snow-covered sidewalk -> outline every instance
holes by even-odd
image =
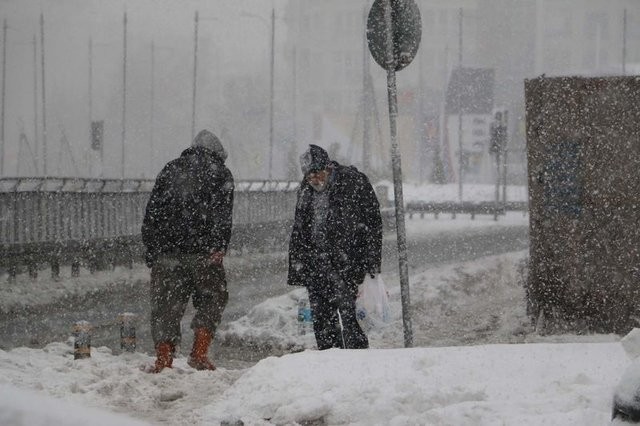
[[[23,349],[0,353],[1,382],[12,386],[0,385],[0,423],[4,426],[105,424],[96,408],[117,411],[153,424],[185,425],[243,421],[245,425],[276,424],[347,424],[372,425],[546,425],[604,425],[609,419],[614,386],[629,361],[619,343],[591,343],[492,345],[436,348],[309,351],[264,359],[248,370],[218,370],[214,372],[198,372],[187,367],[183,359],[177,360],[177,368],[154,375],[141,372],[137,365],[153,361],[146,355],[114,356],[105,348],[94,351],[91,359],[74,361],[70,348],[61,342],[41,350]],[[73,407],[71,417],[48,399],[42,404],[42,394],[63,399],[62,406]],[[15,387],[37,390],[40,397],[24,391],[16,392]],[[121,419],[117,425],[135,424]]]

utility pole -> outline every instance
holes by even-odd
[[[622,63],[622,74],[626,76],[626,58],[627,52],[626,54],[627,47],[626,49],[627,35],[627,10],[625,7],[623,14],[623,30]]]
[[[270,57],[270,139],[269,162],[269,180],[273,179],[272,178],[273,149],[274,143],[274,74],[275,52],[275,48],[274,44],[275,40],[275,9],[272,7],[271,22],[271,41],[270,46],[271,50]]]
[[[264,17],[250,13],[242,12],[241,15],[258,19],[265,24],[267,30],[270,30],[270,47],[269,45],[270,53],[270,90],[269,133],[269,150],[268,154],[269,158],[268,175],[269,180],[271,180],[272,176],[273,151],[274,141],[274,77],[275,51],[275,8],[272,7],[271,20],[270,25]]]
[[[92,127],[93,117],[93,112],[92,114],[93,106],[92,94],[93,84],[93,44],[91,36],[89,39],[89,44],[88,48],[89,58],[88,83],[88,103],[89,133],[89,137],[90,149],[93,149],[93,131]],[[87,157],[88,165],[89,177],[92,177],[93,171],[91,165],[91,155]]]
[[[126,131],[126,100],[127,54],[127,14],[125,11],[123,22],[123,88],[122,111],[121,147],[121,179],[125,179],[125,164],[126,160],[125,153]]]
[[[43,157],[43,176],[47,177],[48,173],[47,166],[47,135],[46,112],[46,99],[45,92],[46,94],[45,75],[45,56],[44,17],[42,12],[40,16],[41,40],[41,78],[42,82],[41,86],[42,104],[42,111],[43,143],[42,149]]]
[[[424,87],[423,54],[419,58],[419,82],[418,97],[419,95],[418,106],[418,130],[419,134],[416,138],[416,146],[417,150],[416,161],[417,162],[416,167],[418,171],[418,179],[421,184],[425,182],[425,166],[427,162],[427,145],[429,136],[427,133],[427,118],[425,112],[425,92]]]
[[[33,84],[34,118],[34,147],[35,155],[34,162],[36,166],[34,172],[37,175],[39,171],[39,167],[37,159],[39,142],[38,131],[38,101],[37,82],[38,78],[37,71],[37,41],[35,33],[33,36]],[[18,165],[20,161],[20,158],[18,158]]]
[[[433,167],[435,168],[432,174],[435,183],[443,183],[447,180],[445,176],[445,172],[443,162],[443,153],[449,159],[448,117],[448,112],[446,107],[447,101],[447,87],[450,75],[449,64],[449,45],[446,43],[444,50],[444,76],[443,80],[439,122],[438,124],[439,130],[439,143],[435,146]],[[448,170],[449,174],[451,174],[453,170]]]
[[[199,16],[196,10],[194,20],[194,64],[193,73],[192,96],[192,112],[191,135],[191,141],[193,141],[195,137],[195,127],[196,105],[197,79],[197,68],[198,46],[198,28]]]
[[[288,161],[286,169],[287,171],[286,180],[293,181],[297,180],[297,135],[298,131],[297,126],[297,50],[294,44],[292,51],[292,65],[293,63],[292,72],[292,139],[289,145]]]
[[[460,86],[457,89],[458,110],[459,114],[458,127],[459,162],[459,201],[462,201],[463,197],[463,125],[462,127],[463,113],[462,90]],[[463,9],[459,8],[459,44],[458,53],[460,78],[462,76],[463,50]]]
[[[362,81],[363,85],[362,104],[363,128],[362,158],[363,172],[368,175],[371,171],[370,158],[370,127],[369,104],[370,100],[369,93],[370,88],[368,83],[369,73],[369,57],[366,31],[363,36],[363,50]],[[366,29],[368,13],[367,6],[365,6],[364,15],[364,26]]]
[[[2,177],[4,172],[5,142],[5,113],[6,91],[6,56],[7,34],[7,21],[5,17],[3,24],[3,39],[2,62],[2,104],[1,109],[0,132],[0,177]]]
[[[507,196],[507,163],[508,149],[509,133],[508,116],[508,112],[506,109],[503,114],[504,127],[503,156],[502,174],[503,188],[503,193],[502,198],[503,204],[506,210]]]
[[[155,44],[153,40],[151,43],[151,56],[150,79],[150,124],[149,122],[150,130],[150,136],[149,140],[150,152],[150,163],[151,177],[154,173],[154,163],[155,165],[154,156],[154,115],[155,93]]]
[[[292,82],[293,88],[292,90],[293,94],[292,98],[293,110],[293,133],[294,147],[296,146],[297,136],[298,131],[297,124],[297,62],[297,50],[294,44],[292,53],[293,59],[292,58],[293,65],[293,69]]]

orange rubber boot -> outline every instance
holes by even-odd
[[[173,355],[175,350],[174,345],[168,342],[160,342],[156,347],[156,352],[157,358],[155,362],[155,365],[152,371],[153,373],[157,373],[161,372],[165,368],[172,368]]]
[[[193,368],[199,370],[215,370],[215,366],[207,357],[208,350],[213,338],[212,332],[205,328],[198,328],[194,330],[194,341],[192,350],[187,362]]]

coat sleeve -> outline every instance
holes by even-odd
[[[232,220],[234,196],[235,186],[233,177],[230,171],[227,170],[222,184],[213,196],[215,202],[212,203],[212,210],[207,217],[211,219],[208,228],[210,229],[208,247],[210,252],[218,251],[225,252],[228,250],[232,229]]]
[[[366,175],[363,175],[362,202],[363,216],[368,231],[367,235],[366,254],[366,272],[377,274],[381,271],[381,259],[383,232],[381,215],[380,210],[380,206],[374,190]]]
[[[289,259],[287,283],[293,286],[307,286],[310,278],[309,258],[312,249],[308,240],[309,236],[305,230],[308,226],[308,217],[309,213],[308,206],[305,200],[303,185],[301,183],[301,188],[298,192],[293,226],[289,244]]]
[[[145,214],[141,230],[142,241],[147,250],[146,257],[146,262],[149,267],[154,263],[158,255],[162,250],[164,242],[162,230],[159,225],[163,219],[162,216],[166,214],[166,207],[169,201],[168,181],[171,174],[171,166],[169,163],[160,173],[157,178],[146,207]]]

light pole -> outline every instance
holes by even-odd
[[[463,117],[463,110],[462,89],[458,87],[458,134],[459,156],[459,201],[462,202],[463,196],[463,175],[464,171],[463,166],[463,127],[462,123]],[[459,47],[458,51],[459,59],[459,66],[460,78],[461,80],[463,71],[462,67],[463,61],[463,8],[459,8]]]
[[[38,175],[40,168],[38,156],[38,111],[39,107],[38,102],[38,62],[37,39],[36,34],[33,34],[31,42],[21,41],[8,42],[8,32],[9,30],[24,37],[24,33],[18,28],[10,27],[6,19],[4,19],[2,33],[2,74],[1,91],[0,134],[0,177],[6,172],[5,163],[6,142],[5,137],[6,116],[7,86],[6,82],[7,78],[6,71],[8,63],[7,60],[7,49],[8,45],[30,45],[33,50],[33,84],[34,118],[34,144],[33,151],[24,132],[21,133],[18,144],[18,157],[16,163],[16,174],[20,175],[21,150],[24,143],[27,147],[33,163],[34,170],[33,174]],[[18,122],[22,123],[21,118]]]
[[[126,129],[126,99],[127,77],[127,14],[125,11],[123,21],[123,80],[122,103],[122,118],[121,141],[121,158],[122,162],[121,167],[121,179],[125,179],[125,164],[126,160],[125,153]]]
[[[271,49],[270,60],[270,139],[269,162],[269,180],[273,179],[272,178],[272,165],[273,155],[274,133],[274,61],[274,52],[275,30],[275,11],[272,7],[271,24],[271,41],[270,45]]]
[[[269,180],[273,179],[272,178],[273,153],[274,139],[274,75],[275,53],[274,45],[275,39],[275,9],[272,8],[270,28],[270,101],[269,124],[269,167],[268,172]],[[261,16],[246,12],[242,12],[241,16],[256,18],[266,24],[266,20]]]
[[[41,86],[42,108],[42,137],[43,135],[42,144],[43,168],[43,174],[46,178],[48,173],[47,166],[47,137],[46,114],[46,99],[45,92],[46,94],[45,77],[45,49],[44,20],[44,16],[42,12],[40,15],[40,27],[41,49],[41,79],[42,81]]]
[[[150,158],[150,162],[151,176],[153,176],[154,166],[154,115],[155,93],[155,43],[152,39],[150,53],[150,102],[149,135]]]
[[[192,112],[191,135],[191,141],[193,141],[195,134],[195,126],[196,104],[196,96],[197,74],[197,66],[198,44],[198,32],[199,14],[196,10],[194,20],[194,56],[193,79],[192,106]]]
[[[209,17],[203,18],[199,16],[199,12],[196,10],[194,20],[194,57],[193,61],[194,65],[193,70],[192,95],[192,112],[191,135],[191,141],[193,141],[195,137],[196,109],[197,81],[198,48],[198,43],[199,37],[198,33],[199,29],[199,22],[208,20],[211,21],[221,21],[217,18]]]
[[[626,7],[623,11],[623,25],[622,36],[623,40],[622,45],[622,74],[626,76],[626,67],[627,45],[627,10]]]
[[[150,80],[149,78],[150,85],[149,90],[150,94],[149,99],[149,145],[150,153],[149,164],[151,173],[149,174],[152,178],[155,174],[155,164],[156,160],[154,139],[155,137],[154,129],[155,115],[155,102],[156,94],[155,90],[156,74],[156,52],[159,50],[173,51],[174,49],[157,45],[153,39],[150,46]]]
[[[7,22],[6,17],[3,22],[3,37],[2,60],[2,97],[0,131],[0,177],[3,175],[3,171],[5,147],[5,108],[6,86],[6,52],[7,30]]]
[[[91,177],[95,174],[100,177],[104,177],[104,145],[105,143],[103,130],[104,120],[97,120],[94,124],[94,105],[93,98],[94,86],[93,82],[94,68],[94,59],[97,48],[112,48],[117,45],[112,42],[95,42],[90,35],[88,45],[88,136],[88,140],[90,144],[90,149],[96,151],[99,158],[99,167],[97,171],[93,169],[93,163],[88,150],[85,153],[87,164],[87,169]]]

